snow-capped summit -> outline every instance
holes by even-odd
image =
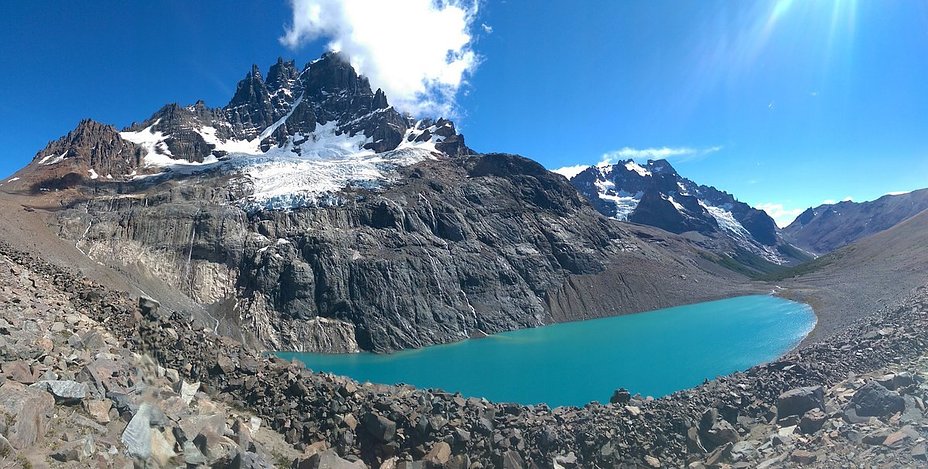
[[[802,255],[784,241],[773,219],[764,212],[737,200],[734,196],[710,186],[700,185],[679,175],[667,160],[650,160],[642,165],[630,159],[613,163],[602,163],[594,166],[572,167],[554,171],[565,176],[593,205],[600,213],[615,219],[658,227],[674,233],[697,232],[703,235],[730,240],[736,248],[777,264],[785,264]]]
[[[148,118],[121,131],[88,120],[81,123],[77,129],[40,152],[20,177],[19,188],[32,191],[58,190],[92,179],[95,183],[136,181],[156,176],[160,178],[206,171],[226,173],[243,187],[242,205],[287,209],[295,204],[308,204],[350,185],[375,186],[389,181],[394,168],[433,158],[460,156],[470,152],[451,120],[416,120],[393,109],[382,90],[372,90],[367,78],[359,75],[341,54],[327,53],[298,71],[293,61],[276,60],[265,78],[256,64],[238,84],[229,104],[221,108],[209,108],[201,101],[189,106],[168,104]]]

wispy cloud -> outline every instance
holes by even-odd
[[[680,161],[685,161],[701,157],[720,151],[724,147],[720,146],[714,146],[706,148],[678,147],[671,147],[649,148],[639,149],[628,147],[606,153],[602,157],[602,162],[613,163],[617,161],[631,159],[641,161],[648,160],[669,159]]]
[[[478,0],[395,0],[391,1],[345,0],[291,0],[294,18],[279,41],[292,48],[320,39],[328,40],[328,49],[346,54],[359,72],[371,80],[372,86],[382,88],[396,108],[419,116],[436,116],[452,114],[457,93],[477,67],[480,59],[472,47],[474,36],[470,33],[478,11]]]
[[[773,218],[779,227],[784,227],[791,223],[796,217],[802,213],[805,209],[797,208],[786,208],[783,204],[777,203],[761,203],[755,205],[755,207],[766,212],[771,218]]]

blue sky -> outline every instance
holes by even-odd
[[[479,151],[505,151],[526,155],[551,168],[598,161],[611,152],[645,155],[647,149],[666,148],[679,172],[697,182],[714,185],[750,203],[784,211],[779,216],[831,199],[870,200],[884,193],[928,187],[928,6],[925,2],[842,0],[746,2],[705,0],[672,1],[660,0],[584,2],[483,1],[472,28],[479,64],[458,93],[456,118],[470,146]],[[36,2],[4,2],[0,9],[0,58],[6,69],[0,75],[0,173],[9,174],[28,162],[49,140],[60,137],[86,116],[120,127],[145,118],[165,103],[204,100],[211,106],[223,106],[253,62],[265,69],[279,56],[295,58],[301,64],[318,57],[325,49],[325,37],[291,49],[279,41],[294,14],[288,2]]]

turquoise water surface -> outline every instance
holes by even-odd
[[[814,326],[816,317],[808,305],[771,296],[757,295],[689,305],[624,316],[560,324],[503,333],[484,338],[388,354],[349,354],[277,353],[284,359],[299,359],[311,369],[350,376],[358,380],[389,384],[405,383],[424,388],[437,388],[501,402],[581,406],[593,400],[607,402],[614,389],[624,387],[635,393],[657,397],[700,384],[706,378],[710,379],[773,360],[797,345]]]

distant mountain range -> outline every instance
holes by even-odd
[[[651,160],[642,165],[630,159],[612,164],[604,163],[584,168],[575,167],[556,171],[567,177],[571,183],[601,214],[614,219],[653,226],[678,234],[692,232],[722,243],[719,248],[735,259],[742,259],[756,271],[768,271],[780,266],[807,260],[811,257],[790,244],[782,235],[774,220],[764,212],[737,200],[733,195],[710,186],[698,184],[682,176],[665,160]]]
[[[928,209],[928,188],[902,194],[886,195],[876,200],[861,203],[846,201],[833,204],[826,204],[807,209],[783,230],[784,237],[797,246],[817,254],[825,254],[861,239],[888,229]]]

